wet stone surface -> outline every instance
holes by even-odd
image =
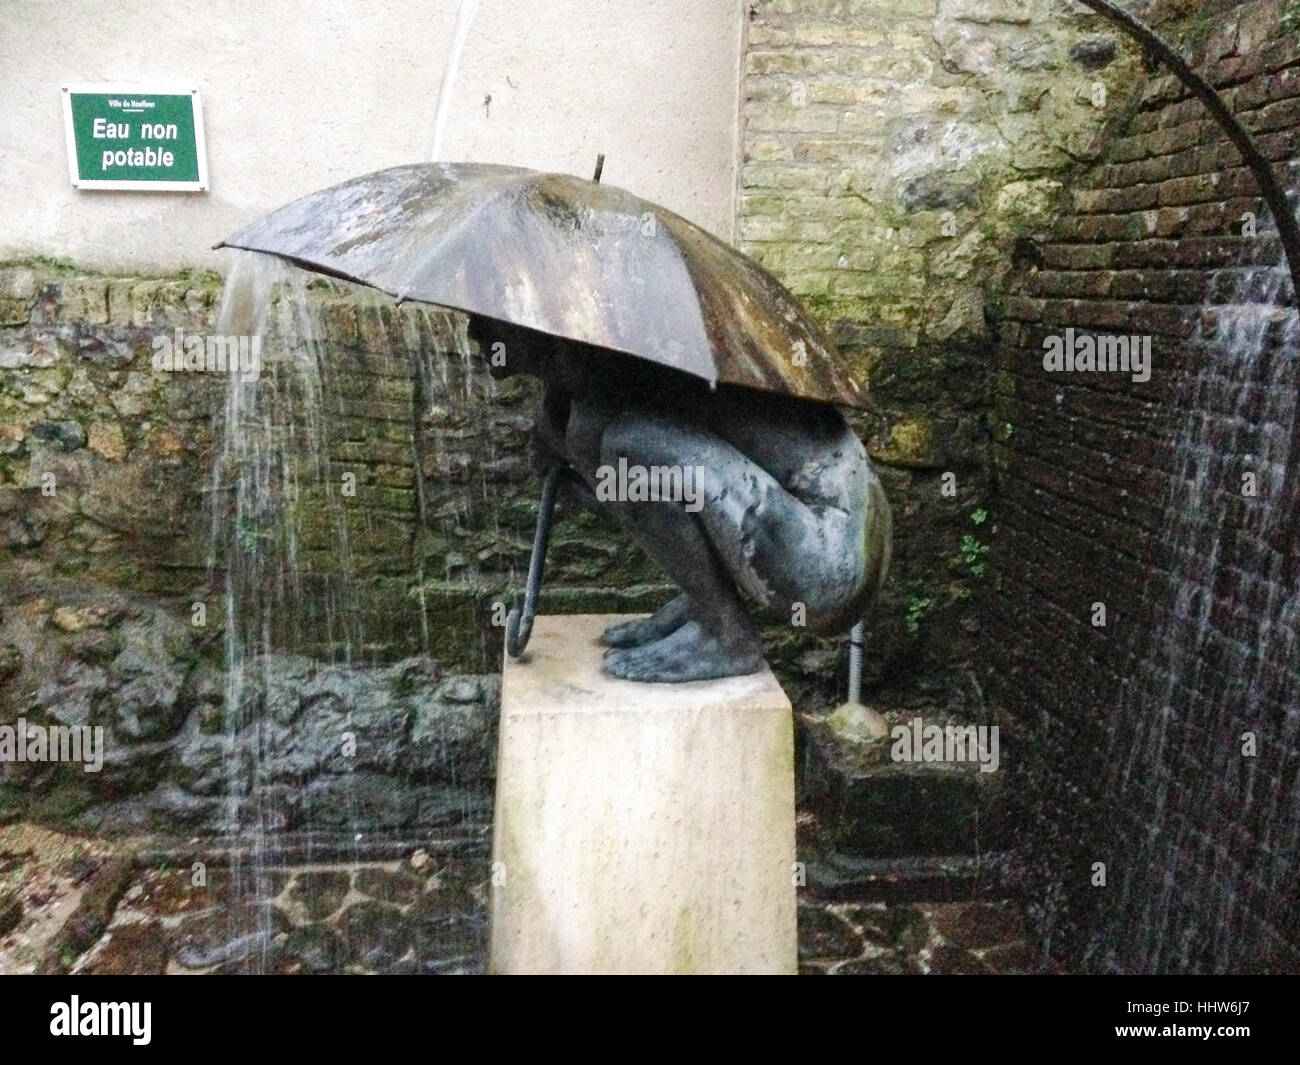
[[[1015,903],[979,901],[907,904],[824,902],[804,896],[799,906],[799,949],[801,975],[973,975],[1051,973],[1056,969],[1038,955],[1029,939],[1022,912]]]
[[[287,901],[299,905],[311,921],[322,920],[338,911],[350,891],[353,877],[344,870],[303,873],[295,877],[289,889],[285,894]],[[365,870],[357,874],[358,879],[365,873],[379,872],[382,877],[386,870]]]
[[[155,975],[165,973],[168,951],[160,925],[155,921],[141,921],[134,924],[125,925],[118,929],[98,953],[94,973],[106,975]]]
[[[152,869],[140,874],[123,898],[105,935],[75,963],[75,971],[90,973],[285,973],[475,974],[485,971],[488,929],[486,863],[482,858],[433,857],[419,851],[405,860],[253,870]],[[1054,971],[1039,960],[1026,934],[1020,909],[1011,903],[974,901],[901,905],[819,900],[805,893],[799,905],[800,973],[811,975],[997,974]]]
[[[123,898],[105,935],[76,963],[75,971],[89,973],[140,971],[179,973],[481,973],[487,948],[486,862],[480,859],[448,859],[417,852],[405,861],[299,866],[264,870],[188,867],[150,869],[140,874]]]

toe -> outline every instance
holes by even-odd
[[[641,642],[645,622],[641,619],[630,621],[620,622],[607,627],[603,634],[602,639],[607,646],[617,648],[632,646]]]

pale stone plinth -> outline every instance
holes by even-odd
[[[602,672],[600,634],[618,615],[538,617],[525,662],[505,661],[495,811],[490,970],[500,973],[794,973],[797,967],[792,708],[769,669],[751,676],[675,685],[641,684],[614,679]]]

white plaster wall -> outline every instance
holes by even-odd
[[[459,0],[3,0],[0,17],[0,257],[39,255],[67,258],[88,267],[143,272],[193,266],[220,270],[227,256],[207,249],[245,223],[302,194],[375,169],[428,158],[437,96]],[[663,204],[729,240],[733,237],[739,81],[744,6],[735,0],[481,0],[465,49],[440,157],[505,163],[589,175],[600,150],[608,156],[603,179]],[[142,82],[197,82],[203,95],[211,190],[196,194],[77,191],[69,183],[60,96],[62,82]]]

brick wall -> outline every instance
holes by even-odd
[[[272,647],[333,654],[344,630],[362,661],[389,661],[423,650],[446,669],[482,673],[499,669],[502,633],[497,605],[519,599],[536,519],[538,485],[528,463],[526,437],[537,393],[527,378],[492,384],[478,356],[465,354],[460,318],[411,306],[398,313],[382,303],[316,284],[307,292],[326,353],[320,430],[326,446],[324,473],[336,490],[327,498],[313,487],[322,471],[307,469],[307,449],[297,446],[286,466],[304,488],[292,523],[267,519],[218,545],[218,568],[210,570],[214,455],[219,449],[226,382],[221,374],[156,372],[150,362],[155,337],[216,332],[222,282],[217,276],[118,277],[47,262],[0,263],[0,720],[22,713],[36,688],[60,669],[65,639],[55,615],[127,602],[159,609],[187,628],[194,603],[204,603],[207,628],[195,634],[195,651],[219,666],[223,659],[225,558],[245,554],[239,535],[279,550],[290,527],[298,536],[293,565],[243,573],[253,604],[267,579],[297,583],[292,611],[266,589]],[[673,594],[659,572],[618,530],[587,512],[562,505],[553,529],[541,606],[543,612],[635,612],[653,609]],[[842,643],[777,623],[768,630],[770,658],[799,705],[825,706],[842,680]],[[226,506],[233,477],[224,475],[215,499]],[[355,495],[338,494],[344,474],[355,477]],[[44,474],[54,474],[57,490],[48,496],[40,488]],[[275,358],[275,340],[266,335],[265,360]]]
[[[490,806],[493,717],[502,638],[492,604],[513,602],[527,566],[538,491],[525,454],[535,388],[523,379],[493,389],[479,357],[465,350],[463,317],[413,306],[402,310],[319,283],[305,290],[309,334],[290,293],[273,290],[268,323],[251,330],[264,342],[255,403],[231,423],[231,457],[217,461],[226,446],[227,374],[155,368],[155,339],[245,331],[219,320],[222,284],[218,277],[116,278],[47,262],[0,264],[0,722],[103,724],[109,739],[104,772],[16,763],[0,766],[0,821],[18,813],[91,831],[224,832],[269,813],[265,828],[340,828],[338,811],[356,808],[356,826],[393,831],[481,821]],[[614,530],[581,513],[564,512],[554,530],[543,610],[636,611],[671,595],[652,566]],[[328,698],[276,733],[281,750],[271,758],[256,705],[281,683],[302,689],[303,653],[342,662],[344,635],[351,669],[327,669],[365,738],[355,773],[317,772],[337,738]],[[242,657],[255,661],[238,708],[226,699],[227,572],[234,575]],[[246,743],[259,773],[227,779],[228,752]],[[241,479],[269,490],[236,521],[233,490]],[[297,374],[286,367],[309,353],[308,335],[321,338],[322,363]],[[233,815],[225,797],[230,786],[256,791]]]
[[[182,616],[197,599],[207,602],[215,628],[220,624],[221,592],[209,586],[210,493],[227,381],[221,374],[155,371],[151,364],[154,337],[216,332],[221,280],[213,276],[123,279],[40,263],[0,267],[0,549],[5,579],[33,591],[48,581],[70,580],[171,599]],[[311,312],[328,353],[320,392],[325,475],[338,483],[346,472],[355,476],[356,494],[333,496],[344,510],[351,554],[346,560],[322,498],[308,491],[298,509],[302,574],[308,582],[344,579],[356,583],[360,626],[370,653],[385,659],[426,648],[461,668],[494,669],[501,631],[491,625],[492,604],[518,585],[525,570],[537,503],[524,439],[535,395],[523,379],[493,389],[478,357],[465,355],[454,336],[464,322],[449,314],[388,307],[320,286],[310,289]],[[546,609],[634,609],[662,598],[666,590],[651,567],[626,549],[620,534],[585,515],[568,513],[556,524]],[[299,418],[288,404],[271,413],[286,423]],[[275,359],[276,336],[266,336],[265,361]],[[41,491],[45,473],[55,475],[55,492]],[[309,488],[316,472],[303,470],[302,483]],[[423,586],[424,624],[416,591]],[[428,381],[420,385],[421,351]],[[299,446],[295,466],[308,459]]]
[[[874,617],[868,680],[906,686],[972,656],[978,627],[980,528],[971,521],[988,495],[988,389],[993,341],[988,325],[1019,238],[1046,226],[1064,177],[1093,151],[1098,131],[1124,108],[1125,96],[1141,78],[1135,51],[1098,18],[1059,0],[758,0],[751,4],[742,94],[743,142],[739,230],[742,248],[778,275],[832,330],[844,359],[871,388],[885,414],[858,423],[895,508],[895,570]]]
[[[1299,681],[1296,590],[1278,577],[1284,561],[1269,540],[1281,517],[1276,495],[1289,447],[1266,427],[1294,416],[1296,325],[1280,309],[1258,317],[1224,305],[1269,294],[1237,292],[1251,265],[1279,261],[1252,178],[1202,106],[1170,76],[1158,73],[1105,147],[1104,157],[1075,183],[1034,263],[1019,271],[1005,305],[995,377],[993,566],[999,583],[987,617],[988,687],[1012,719],[1012,794],[1020,798],[1025,856],[1045,899],[1038,915],[1047,946],[1069,965],[1112,971],[1294,971],[1300,956],[1295,930]],[[1294,187],[1300,111],[1300,38],[1280,28],[1284,3],[1177,5],[1183,18],[1161,27],[1192,56]],[[1044,340],[1069,328],[1086,334],[1148,334],[1152,344],[1151,380],[1141,384],[1123,373],[1052,373],[1044,369]],[[1245,473],[1259,477],[1258,495],[1243,494]],[[1251,324],[1261,341],[1234,346]],[[1255,237],[1242,218],[1260,219]],[[1259,750],[1244,753],[1248,732]]]

